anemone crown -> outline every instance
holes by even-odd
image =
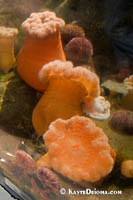
[[[109,145],[107,137],[101,128],[97,127],[94,122],[90,119],[86,117],[75,116],[67,120],[58,119],[50,124],[48,131],[44,135],[45,144],[48,149],[48,153],[51,165],[53,169],[67,177],[77,182],[81,182],[84,181],[92,183],[96,182],[100,180],[104,177],[111,172],[114,164],[115,153],[113,149]]]
[[[43,11],[45,12],[32,13],[29,18],[24,21],[22,25],[22,28],[27,31],[30,35],[40,37],[38,38],[43,38],[53,34],[59,29],[65,25],[65,21],[62,19],[55,16],[57,15],[53,12],[49,11]]]

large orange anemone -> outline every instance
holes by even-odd
[[[44,91],[46,87],[45,85],[41,83],[38,79],[38,74],[43,65],[49,62],[57,59],[65,61],[66,60],[62,46],[61,38],[59,30],[60,28],[61,27],[65,25],[65,22],[61,19],[57,17],[56,16],[54,12],[46,11],[45,12],[33,13],[31,15],[27,20],[23,22],[22,26],[25,31],[26,31],[26,35],[23,47],[20,52],[18,56],[18,67],[17,69],[19,74],[24,81],[32,87],[40,91]]]
[[[46,155],[46,161],[44,155],[36,164],[43,166],[43,161],[45,166],[48,161],[48,166],[52,168],[63,175],[74,181],[79,182],[84,182],[94,183],[99,181],[108,175],[112,170],[114,165],[115,155],[115,151],[111,147],[108,142],[108,138],[107,137],[101,128],[97,127],[94,122],[90,119],[86,117],[75,116],[67,120],[58,119],[50,124],[48,131],[44,134],[44,138],[45,144],[49,152]]]
[[[95,98],[99,96],[100,93],[99,80],[96,74],[82,67],[78,67],[74,68],[72,63],[68,61],[65,62],[56,60],[45,65],[42,69],[39,74],[40,79],[44,85],[48,85],[47,89],[36,106],[33,112],[32,119],[33,125],[37,133],[41,136],[48,128],[49,124],[59,118],[68,119],[73,116],[78,115],[82,115],[82,104],[87,97],[87,101],[92,102]]]
[[[0,70],[4,72],[5,73],[6,73],[12,68],[14,63],[15,63],[16,60],[14,54],[14,41],[15,37],[18,33],[18,30],[16,28],[12,28],[8,27],[0,26]]]

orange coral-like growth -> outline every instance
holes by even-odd
[[[64,20],[60,19],[55,16],[55,13],[47,11],[47,12],[38,13],[34,13],[23,23],[23,27],[27,32],[23,47],[20,52],[18,56],[18,67],[17,69],[19,74],[24,81],[32,87],[40,91],[44,91],[46,87],[47,86],[43,84],[39,81],[38,77],[38,74],[43,65],[49,62],[57,59],[65,61],[65,57],[63,49],[60,35],[59,28],[64,25]]]
[[[99,80],[95,73],[92,72],[84,68],[80,67],[73,68],[73,67],[72,63],[68,61],[66,62],[57,61],[53,61],[44,66],[39,74],[40,79],[44,84],[44,85],[48,84],[49,85],[46,91],[36,106],[33,112],[32,119],[33,125],[37,133],[37,134],[42,135],[48,128],[49,124],[59,118],[66,119],[68,119],[73,116],[78,115],[82,115],[82,105],[81,105],[87,95],[88,102],[92,100],[99,95],[100,88],[99,87]]]
[[[84,181],[92,183],[99,181],[110,173],[114,165],[115,153],[113,149],[109,145],[107,137],[101,128],[97,127],[94,122],[90,119],[85,117],[75,116],[70,119],[66,120],[58,119],[49,126],[49,130],[45,133],[44,138],[46,146],[48,150],[47,157],[49,156],[49,159],[47,158],[52,168],[63,175],[77,182],[81,182]],[[45,163],[45,157],[43,157],[41,163],[39,160],[38,166],[40,162],[43,166],[43,159]]]

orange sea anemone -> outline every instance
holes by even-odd
[[[48,150],[47,156],[49,156],[49,162],[52,168],[66,177],[78,183],[83,182],[95,183],[99,181],[108,175],[112,171],[114,164],[115,156],[115,152],[110,146],[108,142],[108,138],[107,137],[101,128],[97,127],[94,122],[90,119],[86,117],[75,116],[67,120],[58,119],[50,124],[48,131],[44,135],[45,144]],[[42,157],[42,160],[41,164],[43,165],[43,159],[45,163],[45,157]]]
[[[18,67],[17,69],[19,74],[24,81],[32,87],[40,91],[44,91],[46,86],[39,81],[38,78],[38,73],[44,64],[57,59],[62,60],[64,61],[65,59],[64,51],[63,51],[61,39],[59,29],[66,24],[65,23],[61,18],[56,17],[55,12],[46,11],[45,12],[33,13],[31,15],[27,20],[23,22],[22,27],[26,32],[26,36],[23,47],[20,52],[18,56]]]
[[[16,60],[14,54],[14,41],[15,37],[18,33],[18,30],[16,28],[12,28],[1,26],[0,29],[0,70],[4,72],[5,73],[6,73],[12,68],[14,63],[15,63]]]
[[[85,68],[79,67],[74,68],[73,64],[69,61],[65,61],[65,62],[57,60],[44,65],[42,69],[39,74],[40,79],[44,85],[48,85],[47,89],[36,106],[33,112],[32,119],[33,125],[38,135],[42,135],[47,129],[50,123],[55,120],[59,118],[68,119],[73,116],[78,115],[82,115],[82,110],[88,114],[89,110],[88,106],[90,102],[93,107],[93,112],[91,109],[91,113],[97,111],[97,113],[102,111],[105,115],[106,112],[102,106],[103,110],[97,110],[97,104],[93,103],[95,98],[99,97],[100,93],[99,78],[95,73],[90,71]]]

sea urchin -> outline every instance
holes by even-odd
[[[129,133],[133,133],[133,112],[129,111],[124,111],[125,110],[121,111],[118,111],[114,113],[113,114],[111,118],[110,123],[111,127],[117,130],[122,131]]]

